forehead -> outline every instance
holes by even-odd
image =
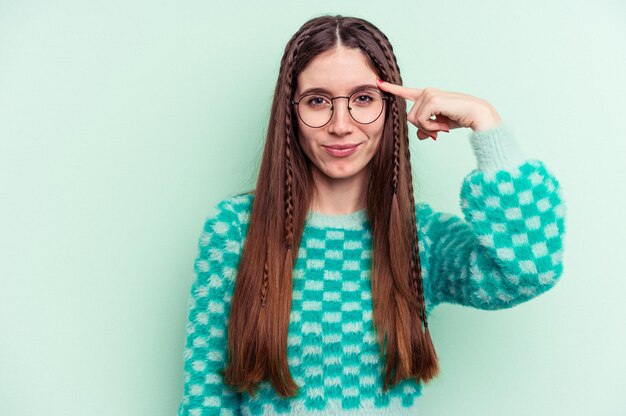
[[[339,47],[329,52],[319,55],[309,62],[309,63],[299,75],[297,81],[297,92],[299,93],[310,88],[324,88],[334,93],[341,94],[347,93],[353,86],[364,84],[376,84],[377,75],[369,64],[368,59],[360,49],[356,49]]]

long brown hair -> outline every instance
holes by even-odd
[[[228,326],[228,361],[223,373],[226,384],[254,395],[260,381],[269,380],[278,394],[284,397],[295,396],[298,388],[289,371],[287,359],[287,339],[292,300],[292,269],[296,259],[313,188],[310,163],[297,141],[297,116],[290,102],[296,92],[298,75],[316,55],[334,49],[340,42],[344,47],[361,49],[378,78],[396,84],[403,84],[395,55],[388,39],[377,27],[365,20],[338,15],[316,17],[306,22],[287,43],[281,62],[261,164],[246,238],[237,273]],[[428,329],[419,254],[407,127],[406,101],[391,95],[386,107],[383,135],[379,148],[368,165],[370,176],[367,191],[367,215],[372,231],[372,269],[371,278],[374,325],[378,333],[381,357],[386,357],[384,389],[409,377],[426,383],[438,374],[437,358]]]

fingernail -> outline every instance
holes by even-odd
[[[378,83],[382,83],[383,81],[380,79],[377,80]]]

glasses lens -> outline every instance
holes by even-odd
[[[383,108],[383,98],[381,93],[377,90],[365,90],[359,91],[351,95],[349,103],[351,116],[358,122],[364,124],[368,124],[373,122],[381,115]]]
[[[319,127],[325,125],[330,119],[332,115],[332,103],[329,97],[316,94],[310,94],[302,97],[299,102],[298,109],[300,117],[304,123],[312,127]]]

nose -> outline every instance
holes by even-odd
[[[348,101],[343,100],[344,96],[339,100],[335,100],[333,104],[333,113],[330,121],[328,127],[329,132],[334,133],[340,135],[344,135],[353,131],[353,125],[351,116],[348,109]]]

